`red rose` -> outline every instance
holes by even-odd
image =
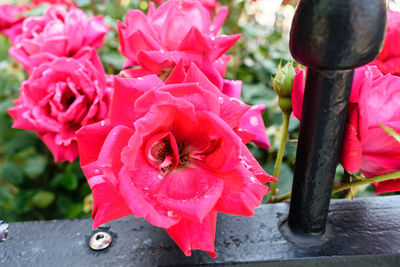
[[[353,84],[342,146],[342,150],[340,160],[344,168],[350,172],[355,172],[360,171],[367,177],[371,177],[400,170],[400,144],[391,136],[383,130],[379,123],[391,128],[400,133],[400,77],[389,75],[384,75],[374,66],[367,66],[356,69]],[[294,86],[292,95],[293,109],[294,114],[297,118],[301,118],[301,109],[303,100],[304,86]],[[400,179],[394,179],[374,184],[375,188],[378,193],[400,190]]]
[[[138,217],[143,217],[152,224],[165,229],[187,256],[191,255],[191,250],[198,249],[207,251],[211,256],[215,256],[214,242],[217,212],[251,216],[269,189],[262,184],[275,179],[264,172],[247,148],[233,130],[249,107],[237,100],[232,100],[217,89],[198,69],[195,65],[191,65],[187,73],[174,71],[164,84],[155,74],[138,78],[115,78],[115,91],[109,120],[84,127],[77,134],[82,168],[93,192],[94,203],[93,216],[95,227],[108,221],[132,214]],[[184,76],[184,83],[175,83],[181,76]]]
[[[182,60],[186,69],[192,63],[196,64],[209,79],[219,88],[223,88],[223,72],[229,58],[223,55],[241,36],[237,34],[229,36],[217,34],[223,23],[228,12],[226,7],[221,7],[212,24],[210,22],[210,16],[207,10],[198,1],[186,0],[172,0],[164,3],[156,9],[151,1],[147,16],[138,10],[130,10],[125,18],[126,24],[118,22],[118,29],[121,46],[121,52],[128,60],[125,66],[138,65],[149,74],[154,73],[158,75],[168,74],[177,63]]]
[[[372,62],[368,65],[376,65],[382,73],[386,74],[390,73],[394,75],[400,76],[400,16],[400,12],[388,10],[387,30],[384,45],[378,57]]]
[[[203,5],[203,7],[207,9],[210,15],[213,15],[217,6],[221,5],[220,4],[218,1],[214,0],[196,0],[199,2]],[[158,4],[161,4],[165,1],[161,0],[152,0]]]
[[[270,145],[262,116],[266,106],[262,104],[257,104],[246,111],[246,112],[242,117],[240,123],[235,130],[238,135],[242,138],[243,142],[247,143],[251,141],[255,143],[258,146],[265,149],[269,149]],[[241,81],[224,80],[223,87],[221,88],[221,92],[230,97],[231,101],[236,101],[240,99],[242,83]],[[185,70],[182,59],[174,69],[173,75],[168,76],[167,81],[174,81],[174,83],[180,83],[184,82],[185,76]],[[129,69],[121,72],[121,76],[135,78],[148,74],[146,71],[134,69]]]
[[[45,54],[55,57],[72,57],[78,53],[82,48],[89,47],[97,49],[103,44],[104,37],[108,29],[106,25],[104,25],[102,17],[96,17],[89,19],[83,11],[76,8],[71,8],[68,12],[62,8],[54,6],[49,8],[43,16],[27,18],[23,23],[23,32],[15,40],[15,44],[10,48],[9,52],[12,57],[23,65],[26,70],[30,73],[36,65],[32,62],[32,58],[40,54]]]
[[[39,5],[45,3],[55,4],[59,4],[69,6],[75,6],[75,4],[74,0],[32,0],[33,4],[35,5]]]
[[[107,116],[111,99],[111,89],[106,87],[106,76],[95,51],[91,50],[92,54],[88,53],[77,60],[73,58],[59,58],[49,61],[43,60],[41,65],[34,69],[29,79],[23,82],[20,91],[20,97],[13,102],[17,105],[9,110],[9,114],[14,120],[13,128],[17,128],[35,131],[52,152],[56,161],[72,161],[79,155],[76,141],[75,132],[82,126],[102,120]],[[95,66],[92,61],[99,61]]]

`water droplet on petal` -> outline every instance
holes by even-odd
[[[103,120],[100,122],[101,126],[104,126],[105,125],[105,121]]]
[[[253,116],[250,118],[250,124],[254,127],[258,126],[258,121],[257,117]]]
[[[244,105],[245,105],[242,101],[236,98],[232,97],[228,100],[233,101],[235,101],[239,103],[239,104],[243,106]]]
[[[223,104],[224,100],[223,97],[219,97],[218,100],[219,103],[222,104]]]

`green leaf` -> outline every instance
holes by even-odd
[[[38,141],[38,137],[36,136],[34,132],[27,131],[23,130],[16,130],[14,129],[10,131],[13,133],[13,134],[11,138],[5,143],[4,144],[4,152],[8,155],[14,155],[19,152],[24,150],[31,146],[35,146],[33,145]]]
[[[0,114],[7,114],[8,109],[14,106],[13,102],[12,101],[14,100],[10,99],[7,99],[0,101]]]
[[[32,199],[32,202],[34,206],[41,208],[45,208],[51,205],[55,198],[55,196],[53,192],[47,191],[40,191],[36,193],[35,193]]]
[[[23,181],[23,174],[20,169],[15,163],[11,162],[6,162],[5,164],[1,166],[0,175],[6,180],[10,183],[14,185],[18,185],[22,183]]]
[[[56,175],[51,184],[54,187],[59,187],[59,186],[63,187],[68,190],[75,190],[78,186],[78,177],[72,173],[61,173],[57,175]]]
[[[41,4],[35,8],[28,11],[24,12],[18,15],[21,17],[27,17],[38,16],[42,16],[47,10],[50,6],[49,4]]]
[[[125,59],[121,54],[117,53],[107,53],[109,54],[105,54],[101,57],[104,62],[109,64],[114,68],[119,70],[120,69],[121,69],[125,61]]]
[[[287,163],[283,162],[281,166],[278,182],[278,196],[286,193],[291,190],[293,181],[293,172],[289,165]],[[266,171],[270,174],[272,174],[274,169],[274,162],[269,162],[266,167]]]
[[[383,130],[396,139],[396,141],[400,143],[400,134],[398,133],[393,129],[382,124],[378,122],[378,123]]]
[[[70,206],[66,215],[66,218],[70,219],[77,218],[80,214],[81,213],[83,208],[83,204],[81,203],[77,203]]]
[[[46,168],[47,163],[47,159],[45,156],[41,155],[34,155],[36,156],[29,157],[25,162],[23,168],[26,175],[30,178],[35,178],[43,174]]]

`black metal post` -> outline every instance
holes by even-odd
[[[300,128],[295,170],[288,224],[292,233],[304,235],[324,234],[335,172],[338,160],[354,72],[354,68],[365,64],[373,60],[378,54],[384,38],[386,23],[386,0],[301,0],[292,23],[290,49],[293,56],[298,62],[308,67],[302,117]]]

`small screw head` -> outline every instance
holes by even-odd
[[[9,225],[5,222],[0,220],[0,242],[4,242],[6,240],[8,233],[8,229]]]
[[[91,249],[96,250],[101,250],[105,249],[110,246],[111,242],[112,242],[112,238],[110,234],[106,232],[102,231],[98,232],[97,232],[92,235],[89,241],[89,245]]]

